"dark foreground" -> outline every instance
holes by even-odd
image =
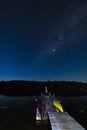
[[[28,97],[12,97],[0,96],[0,130],[50,130],[50,124],[44,124],[36,125],[35,116],[36,105],[34,99],[34,97],[26,96]],[[58,99],[62,100],[62,104],[65,110],[69,112],[81,125],[83,125],[84,128],[87,129],[87,122],[86,124],[87,116],[87,96],[83,96],[81,97],[58,97]]]

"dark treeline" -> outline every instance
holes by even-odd
[[[64,96],[74,96],[87,95],[87,83],[75,82],[58,81],[56,81],[38,82],[40,81],[36,82],[38,81],[0,81],[0,94],[2,94],[12,96],[24,96],[33,95],[37,95],[43,92],[44,93],[45,86],[49,87],[48,88],[48,91],[52,93],[55,93],[55,95]]]

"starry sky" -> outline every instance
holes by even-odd
[[[0,80],[36,80],[41,81],[45,80],[72,81],[76,81],[87,82],[87,0],[20,0],[12,0],[10,1],[4,0],[1,2],[0,0]]]

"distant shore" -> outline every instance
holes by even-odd
[[[38,95],[42,93],[44,93],[44,89],[46,85],[48,87],[48,91],[52,93],[53,95],[55,92],[55,95],[60,96],[76,96],[87,95],[87,83],[77,82],[71,81],[73,82],[68,81],[70,82],[66,81],[68,82],[64,81],[49,81],[45,82],[29,81],[19,80],[16,80],[12,81],[0,81],[0,94],[4,95],[13,96],[29,96]]]

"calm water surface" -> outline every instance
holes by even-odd
[[[36,109],[36,105],[34,99],[34,97],[28,97],[30,96],[22,97],[12,97],[4,96],[0,95],[0,130],[50,130],[50,125],[48,124],[44,124],[36,125],[35,116]],[[77,120],[86,128],[87,128],[86,122],[85,122],[87,119],[87,96],[84,96],[80,97],[58,97],[58,99],[62,100],[62,104],[65,110],[67,111]]]
[[[0,130],[48,130],[49,128],[49,124],[43,124],[45,125],[39,124],[41,125],[36,125],[35,117],[36,107],[34,99],[34,97],[9,97],[0,95]]]

